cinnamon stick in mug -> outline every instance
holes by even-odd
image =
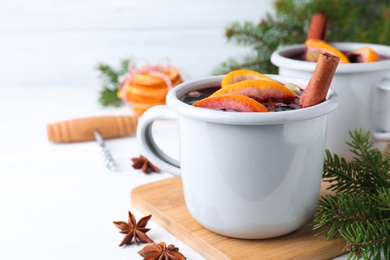
[[[329,22],[328,18],[322,13],[315,13],[312,17],[307,37],[307,40],[312,39],[318,39],[326,41],[329,23]]]
[[[339,57],[326,52],[321,54],[318,60],[314,71],[312,75],[308,84],[303,92],[301,97],[298,103],[302,108],[313,106],[322,102],[326,99],[326,96],[329,89],[340,59]]]

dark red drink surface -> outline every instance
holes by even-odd
[[[196,102],[209,96],[221,88],[220,86],[211,86],[213,87],[209,87],[194,91],[191,91],[183,95],[180,99],[181,101],[190,105],[191,105]]]
[[[273,98],[263,100],[259,100],[255,98],[256,100],[266,106],[271,112],[275,112],[292,110],[300,108],[298,104],[299,99],[302,93],[302,89],[299,93],[295,93],[299,96],[296,99],[290,102],[282,101],[284,100],[272,99]],[[215,92],[216,91],[220,89],[220,86],[214,86],[195,91],[191,91],[183,95],[180,99],[183,102],[187,104],[191,105],[196,102],[209,96]]]
[[[305,52],[303,51],[300,52],[297,52],[287,56],[285,57],[297,60],[305,61]],[[353,55],[350,51],[346,51],[340,50],[341,52],[347,56],[348,60],[352,63],[359,63],[357,55]],[[379,55],[379,61],[389,60],[390,58],[390,57],[382,55]]]

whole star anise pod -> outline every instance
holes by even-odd
[[[133,214],[129,211],[128,214],[129,215],[127,223],[123,221],[113,221],[114,225],[120,229],[120,233],[125,234],[127,234],[126,235],[122,241],[119,246],[122,246],[126,244],[130,245],[132,243],[133,237],[135,243],[151,243],[154,241],[148,237],[145,233],[149,231],[150,229],[151,228],[146,228],[147,223],[153,215],[149,215],[142,218],[137,223],[135,218]]]
[[[132,167],[136,169],[143,169],[141,170],[145,173],[158,172],[156,173],[160,172],[160,169],[150,162],[147,158],[142,155],[138,156],[140,157],[135,158],[131,158],[131,159],[133,163]]]
[[[167,247],[165,242],[159,242],[161,243],[147,245],[137,253],[144,257],[144,260],[183,260],[187,258],[179,252],[179,248],[178,248],[171,244]]]

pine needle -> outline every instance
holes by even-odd
[[[369,3],[365,0],[288,0],[277,0],[274,4],[273,12],[266,13],[265,17],[261,22],[257,23],[246,21],[240,23],[234,22],[226,28],[226,37],[229,43],[243,46],[251,48],[251,53],[244,56],[252,56],[251,60],[247,57],[230,57],[215,68],[212,72],[214,75],[227,73],[233,70],[241,68],[249,69],[253,69],[263,73],[273,73],[277,72],[276,68],[271,64],[270,59],[272,53],[280,46],[295,44],[303,44],[306,39],[312,15],[318,12],[324,13],[330,19],[327,41],[332,42],[363,42],[390,45],[390,2],[387,0],[371,0]],[[252,64],[260,64],[256,66]]]
[[[100,72],[99,78],[100,77],[102,84],[102,89],[100,93],[99,102],[102,106],[113,106],[118,107],[123,105],[122,101],[117,95],[120,86],[120,82],[119,80],[120,76],[124,75],[128,70],[128,65],[131,60],[127,59],[120,61],[119,68],[114,68],[107,64],[99,63],[96,69]]]
[[[353,160],[349,162],[342,158],[327,151],[324,166],[323,179],[331,184],[329,188],[336,194],[322,196],[313,221],[313,229],[318,231],[317,235],[325,235],[328,239],[333,238],[344,239],[346,243],[345,250],[349,252],[347,259],[390,259],[390,176],[389,172],[390,158],[388,154],[384,154],[373,146],[370,133],[359,130],[350,133],[352,141],[348,143],[354,156]]]

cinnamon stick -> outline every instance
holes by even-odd
[[[329,22],[328,18],[323,14],[321,13],[317,13],[312,16],[312,17],[307,38],[307,40],[312,39],[320,39],[325,41],[326,40],[329,23]]]
[[[322,102],[326,99],[326,96],[329,89],[340,59],[339,57],[325,52],[320,55],[318,60],[314,71],[308,84],[303,92],[301,97],[298,103],[302,108],[313,106]]]

